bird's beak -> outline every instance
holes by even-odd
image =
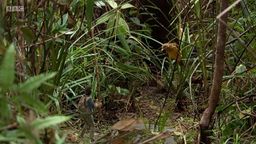
[[[161,50],[162,51],[163,51],[167,49],[168,45],[168,43],[164,43],[163,45],[162,43]]]
[[[165,50],[163,45],[162,44],[161,51],[164,51]]]

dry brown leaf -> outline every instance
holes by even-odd
[[[112,127],[113,130],[125,131],[129,131],[138,130],[144,129],[144,125],[143,120],[139,119],[129,118],[131,119],[127,119],[121,120],[114,124]]]
[[[121,120],[114,124],[112,127],[113,130],[126,131],[127,131],[127,128],[128,130],[131,126],[136,120],[137,119],[130,118],[132,119],[127,119]]]
[[[78,141],[78,135],[77,134],[69,133],[66,138],[68,141],[73,143]]]
[[[118,138],[113,140],[112,139],[111,144],[125,144],[125,140],[121,138]]]

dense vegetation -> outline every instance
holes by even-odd
[[[52,0],[28,1],[18,0],[16,1],[0,1],[0,107],[0,143],[99,143],[175,143],[194,143],[201,134],[206,134],[199,131],[201,117],[211,100],[207,103],[213,84],[213,75],[216,69],[216,51],[219,41],[224,42],[225,47],[223,76],[219,85],[221,89],[218,104],[208,129],[207,135],[212,143],[255,143],[256,129],[255,85],[256,81],[256,2],[252,0],[236,0],[229,1],[227,12],[220,13],[220,1],[209,1],[197,0],[188,2],[184,0],[159,0],[159,4],[148,0],[122,0],[72,0]],[[24,6],[24,11],[9,11],[8,6]],[[227,23],[220,18],[228,12]],[[225,34],[226,39],[219,40],[221,33]],[[221,23],[227,30],[220,29]],[[119,131],[114,135],[112,131]]]

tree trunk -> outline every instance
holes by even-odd
[[[208,102],[208,107],[204,112],[201,118],[200,123],[200,133],[198,139],[198,143],[204,143],[208,144],[210,143],[209,134],[209,127],[211,120],[216,108],[219,101],[219,98],[221,90],[222,80],[224,69],[224,52],[226,40],[227,19],[227,16],[228,18],[227,12],[222,14],[218,20],[218,31],[216,47],[216,53],[214,71],[213,79],[213,83],[210,94]],[[228,5],[228,0],[221,0],[220,3],[220,9],[222,13],[227,7]]]

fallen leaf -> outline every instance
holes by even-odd
[[[114,124],[112,127],[113,130],[126,131],[140,130],[145,128],[143,121],[144,120],[131,118],[129,119],[127,119],[121,120]]]

